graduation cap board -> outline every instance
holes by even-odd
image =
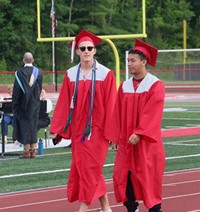
[[[158,52],[158,49],[150,45],[149,44],[142,41],[138,39],[136,39],[135,42],[135,48],[134,46],[133,50],[137,50],[143,53],[146,57],[149,65],[154,66],[155,66]]]

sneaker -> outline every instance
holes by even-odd
[[[14,146],[15,144],[16,146],[20,144],[19,143],[16,139],[14,142]]]

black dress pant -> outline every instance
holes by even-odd
[[[128,212],[135,212],[135,211],[137,208],[139,204],[136,201],[133,188],[131,180],[131,171],[129,171],[128,176],[127,182],[126,193],[128,201],[127,201],[123,203],[125,207],[126,207]]]
[[[127,201],[123,203],[126,208],[127,208],[127,212],[135,212],[135,209],[136,211],[139,204],[140,203],[136,202],[135,195],[134,196],[134,191],[131,180],[131,171],[129,171],[128,174],[127,184],[126,191],[127,199],[128,199]],[[161,204],[156,204],[158,205],[154,205],[151,209],[150,207],[149,212],[161,212]]]

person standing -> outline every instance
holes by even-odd
[[[147,64],[155,67],[158,49],[136,38],[135,47],[130,50],[128,54],[128,65],[129,73],[133,76],[129,79],[121,83],[118,92],[114,113],[112,120],[112,130],[111,128],[109,138],[113,143],[112,148],[117,151],[115,160],[113,177],[115,197],[117,202],[122,202],[127,209],[128,212],[138,211],[138,200],[143,200],[143,201],[149,212],[161,212],[162,192],[162,180],[165,164],[165,154],[161,136],[161,126],[165,94],[165,87],[162,81],[148,72],[146,68]]]
[[[15,78],[13,91],[12,98],[12,106],[14,117],[13,134],[14,140],[17,140],[24,145],[24,153],[18,157],[21,159],[35,158],[35,151],[37,147],[37,125],[39,113],[40,105],[40,95],[42,88],[42,84],[43,76],[41,71],[37,67],[33,66],[34,59],[32,53],[26,52],[23,57],[24,66],[15,72]]]
[[[76,54],[80,57],[80,63],[67,71],[65,76],[57,103],[53,114],[50,131],[55,137],[59,141],[61,137],[72,140],[72,161],[67,188],[68,201],[73,202],[77,200],[81,203],[80,205],[79,212],[85,212],[90,204],[96,199],[100,200],[101,207],[103,212],[109,212],[111,211],[106,191],[106,187],[104,177],[102,171],[109,145],[109,140],[107,139],[107,135],[110,128],[110,121],[116,96],[116,83],[113,71],[104,66],[94,59],[94,55],[96,54],[96,45],[100,43],[101,39],[86,30],[82,30],[75,38],[74,42],[70,42],[70,45],[75,47]]]

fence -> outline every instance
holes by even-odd
[[[159,50],[158,53],[157,62],[155,67],[148,66],[149,71],[155,75],[166,83],[177,83],[181,84],[192,83],[199,83],[196,81],[200,81],[200,49],[179,49],[181,50],[175,49],[177,50]],[[127,63],[126,66],[126,79],[128,75]]]
[[[166,83],[177,83],[181,84],[192,83],[199,83],[196,81],[200,81],[200,49],[181,49],[179,50],[159,50],[158,53],[157,64],[155,68],[151,68],[151,71]]]
[[[200,49],[178,49],[176,50],[159,50],[158,55],[156,67],[148,66],[149,71],[165,82],[165,84],[171,85],[176,84],[185,87],[184,85],[196,85],[200,84]],[[14,79],[14,72],[10,72],[0,71],[0,84],[5,85],[13,83]],[[43,71],[44,75],[44,85],[51,85],[53,89],[53,75],[51,71]],[[64,77],[65,71],[57,71],[57,84],[60,85]],[[127,63],[125,72],[122,69],[120,76],[122,81],[123,80],[128,77]],[[3,89],[0,89],[0,93],[1,91]],[[126,59],[127,62],[127,56]]]

